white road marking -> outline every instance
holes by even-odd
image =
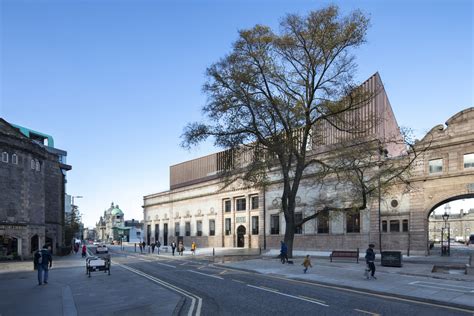
[[[244,283],[246,282],[239,280],[233,279],[231,280],[239,283]]]
[[[194,314],[196,316],[200,316],[201,312],[202,304],[202,298],[198,296],[176,286],[161,280],[157,278],[143,272],[127,266],[126,265],[115,263],[118,265],[134,273],[144,277],[152,281],[181,294],[191,299],[191,305],[188,312],[188,316],[192,316],[195,309],[196,301],[197,300],[196,310]]]
[[[300,300],[306,301],[311,303],[327,307],[329,307],[329,305],[325,304],[312,300],[288,294],[279,292],[279,291],[267,288],[255,286],[247,284],[247,286],[257,289],[285,296]]]
[[[358,309],[353,309],[356,311],[363,313],[369,314],[375,316],[380,316],[380,314],[370,312]]]
[[[214,275],[212,275],[196,271],[192,270],[188,270],[186,271],[190,272],[206,276],[219,279],[221,280],[225,279],[224,278]]]
[[[458,292],[465,293],[467,292],[474,293],[474,288],[470,287],[461,286],[445,284],[435,283],[420,281],[409,282],[410,285],[414,285],[422,287],[432,288],[445,290]]]
[[[307,299],[316,301],[322,303],[326,303],[326,302],[321,300],[309,297],[303,296],[304,295],[300,295],[298,296],[306,299]]]

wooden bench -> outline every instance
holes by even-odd
[[[358,264],[359,260],[359,249],[355,250],[357,251],[341,250],[334,250],[330,255],[330,262],[332,262],[333,258],[356,258]]]

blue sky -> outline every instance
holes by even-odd
[[[276,27],[280,18],[287,13],[305,13],[331,3],[339,5],[343,13],[358,8],[371,15],[371,27],[368,33],[368,43],[356,52],[359,66],[358,78],[361,82],[377,71],[381,74],[399,125],[413,128],[419,136],[463,109],[473,106],[473,5],[469,0],[423,1],[201,1],[118,1],[106,0],[84,1],[2,0],[1,8],[0,116],[8,121],[53,135],[57,147],[68,151],[68,162],[73,168],[68,175],[67,193],[85,196],[78,201],[86,225],[92,226],[112,201],[120,205],[127,218],[142,219],[143,195],[169,189],[169,166],[217,150],[207,143],[189,152],[179,147],[181,133],[186,122],[199,120],[205,97],[201,91],[206,68],[230,51],[231,44],[237,37],[237,31],[259,23]]]

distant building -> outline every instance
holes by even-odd
[[[441,236],[443,228],[449,229],[451,239],[458,241],[466,242],[471,234],[474,234],[474,208],[472,208],[466,212],[462,208],[458,214],[452,214],[451,213],[446,223],[440,214],[436,214],[432,213],[429,218],[429,237],[430,241],[441,241]],[[442,238],[446,241],[446,235]]]
[[[66,172],[72,168],[66,164],[67,153],[54,147],[53,137],[19,126],[11,124],[0,118],[0,258],[29,257],[45,243],[51,245],[54,253],[59,246],[64,244],[63,230],[64,226],[65,194]]]
[[[86,240],[95,240],[96,238],[96,231],[93,227],[93,229],[88,228],[84,228],[83,231],[83,239]]]
[[[127,237],[125,241],[132,243],[141,242],[143,239],[143,222],[140,222],[136,220],[132,219],[133,220],[126,220],[125,223],[125,229],[127,232],[126,238]]]
[[[96,230],[98,235],[98,239],[104,242],[108,242],[117,241],[121,239],[121,231],[124,227],[124,215],[123,211],[119,207],[119,205],[116,205],[112,202],[110,207],[104,211],[104,215],[100,217],[99,222],[96,223]]]

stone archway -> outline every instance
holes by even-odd
[[[237,247],[241,247],[241,248],[245,247],[245,240],[246,228],[242,225],[240,225],[237,229]]]
[[[442,241],[447,242],[448,246],[453,243],[447,241],[448,238],[455,242],[465,242],[471,231],[470,224],[472,220],[472,215],[469,215],[469,209],[465,209],[461,210],[461,208],[453,209],[450,206],[448,210],[450,216],[445,219],[440,213],[439,207],[443,207],[449,203],[456,204],[456,201],[465,200],[474,201],[474,193],[467,193],[450,195],[446,193],[438,197],[437,201],[433,202],[426,210],[426,222],[425,237],[427,241],[428,253],[432,252],[437,250],[438,246],[442,246]],[[469,231],[468,234],[466,230],[466,226]],[[438,213],[434,213],[436,209]],[[449,229],[449,233],[445,232]],[[441,254],[441,248],[439,250]]]
[[[434,210],[438,207],[446,203],[462,199],[465,199],[474,198],[474,193],[465,193],[463,194],[445,194],[441,197],[437,199],[437,201],[432,203],[426,210],[426,217],[429,218],[429,217]]]

